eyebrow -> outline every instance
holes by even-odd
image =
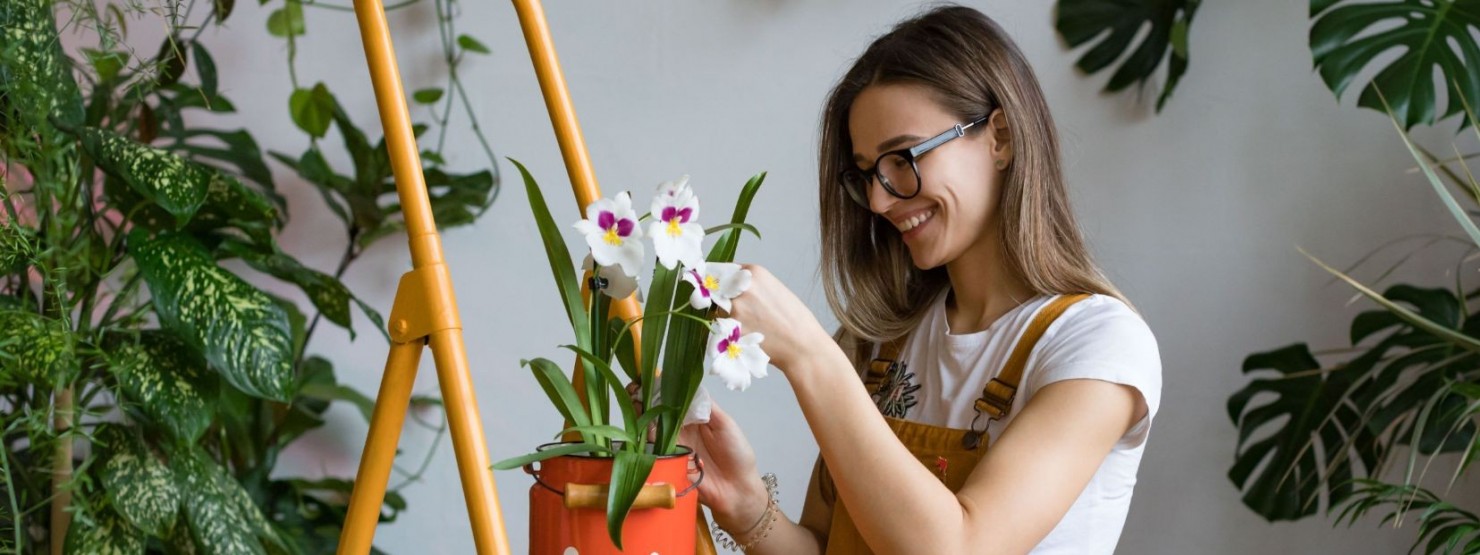
[[[884,141],[878,145],[877,150],[881,153],[894,149],[902,144],[924,140],[924,137],[906,134],[897,136]],[[864,162],[868,160],[860,154],[855,152],[853,158],[855,162]]]

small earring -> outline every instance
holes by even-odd
[[[1008,163],[1006,159],[997,159],[995,162],[996,169],[1001,170],[1005,169]]]

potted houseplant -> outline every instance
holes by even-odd
[[[590,248],[581,284],[569,249],[553,221],[536,182],[517,161],[563,304],[575,336],[575,343],[563,347],[575,353],[582,387],[575,387],[556,363],[542,357],[524,361],[569,426],[561,434],[580,439],[543,445],[530,454],[501,461],[493,466],[502,470],[524,467],[537,481],[531,488],[531,554],[561,554],[571,547],[580,553],[680,553],[694,549],[698,480],[690,482],[687,470],[693,451],[678,444],[679,429],[692,409],[707,410],[706,400],[694,406],[704,374],[715,374],[731,389],[745,389],[753,377],[764,377],[769,359],[760,348],[761,334],[745,334],[737,321],[717,315],[749,285],[750,273],[732,262],[741,231],[757,231],[743,220],[765,175],[756,175],[743,187],[730,223],[705,230],[698,223],[700,205],[686,178],[660,184],[647,215],[638,216],[628,192],[592,203],[576,226]],[[633,324],[609,313],[613,301],[636,293],[638,272],[644,261],[644,234],[651,239],[657,259],[641,315],[641,340],[634,340]],[[702,240],[708,234],[720,234],[706,257],[702,251]],[[607,422],[613,400],[623,421]]]

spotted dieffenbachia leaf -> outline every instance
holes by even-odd
[[[145,535],[110,510],[105,509],[92,514],[74,517],[67,531],[63,552],[68,555],[143,555],[145,551]]]
[[[263,543],[279,545],[280,541],[260,510],[251,500],[245,490],[216,463],[200,452],[192,450],[177,453],[172,461],[180,488],[190,494],[182,499],[189,529],[197,547],[207,553],[226,555],[248,554],[261,555],[267,553]]]
[[[131,431],[116,425],[105,425],[100,427],[96,435],[98,448],[108,453],[100,469],[100,480],[110,502],[120,516],[133,526],[153,536],[166,536],[175,522],[182,495],[172,470],[163,462]]]
[[[350,303],[352,296],[348,288],[332,276],[304,266],[295,258],[279,251],[273,246],[274,252],[267,253],[236,241],[227,241],[219,247],[218,252],[240,257],[255,269],[296,285],[304,291],[318,310],[332,322],[349,330],[353,340],[354,334],[351,324]]]
[[[135,337],[121,335],[112,339],[105,355],[129,406],[136,407],[151,422],[164,428],[176,441],[193,444],[210,424],[213,405],[210,401],[216,398],[218,385],[217,378],[209,369],[204,359],[186,343],[171,333],[160,330],[147,330]]]
[[[145,145],[104,129],[85,127],[78,134],[86,151],[103,170],[123,180],[131,188],[173,215],[177,226],[183,225],[190,220],[205,201],[214,172],[207,167],[166,151]]]
[[[163,324],[197,349],[224,378],[239,390],[253,396],[286,402],[291,398],[294,350],[291,326],[286,313],[270,296],[216,265],[209,253],[191,238],[180,235],[166,235],[151,239],[136,231],[129,239],[130,250],[143,274],[152,296],[154,309]]]
[[[9,0],[0,4],[0,45],[6,45],[0,52],[0,87],[7,91],[6,100],[16,106],[15,115],[32,120],[30,125],[37,126],[49,117],[66,126],[80,126],[84,119],[83,100],[62,47],[56,28],[53,2],[49,0]],[[21,132],[17,137],[30,134]]]
[[[74,348],[74,337],[61,322],[27,311],[15,309],[0,309],[0,377],[0,383],[18,379],[23,383],[42,384],[49,387],[65,380],[77,367]]]

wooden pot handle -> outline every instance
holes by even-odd
[[[569,483],[565,485],[563,498],[565,507],[569,509],[605,509],[607,505],[609,486],[605,484],[594,485]],[[656,508],[673,509],[676,505],[676,492],[674,486],[669,483],[659,485],[647,485],[642,488],[632,506],[632,510]]]

